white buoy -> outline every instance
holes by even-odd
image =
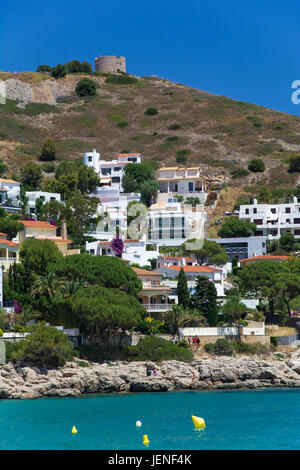
[[[142,425],[141,421],[137,421],[136,423],[136,427],[141,427]]]

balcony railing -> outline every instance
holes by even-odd
[[[157,311],[161,310],[162,311],[166,311],[171,310],[172,306],[171,304],[143,304],[147,311]]]

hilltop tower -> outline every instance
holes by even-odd
[[[126,62],[125,57],[109,56],[100,56],[95,58],[95,72],[122,72],[126,73]]]

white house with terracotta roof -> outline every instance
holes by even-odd
[[[8,240],[8,235],[4,233],[0,233],[0,267],[3,267],[3,270],[6,271],[9,269],[10,265],[14,263],[19,261],[19,244],[15,242]]]
[[[185,272],[186,277],[188,281],[194,281],[199,275],[206,276],[211,280],[216,283],[222,283],[225,276],[222,269],[220,268],[210,266],[202,265],[183,266],[177,265],[164,265],[156,269],[156,271],[162,274],[166,277],[173,278],[177,278],[181,269]]]
[[[161,273],[164,277],[163,284],[170,287],[172,290],[172,294],[175,298],[177,303],[177,291],[176,293],[177,285],[177,280],[179,273],[182,268],[185,273],[186,277],[189,291],[192,295],[196,284],[197,276],[204,276],[214,283],[216,288],[218,297],[224,297],[225,295],[224,288],[232,287],[224,283],[226,276],[226,271],[219,267],[208,266],[204,265],[162,265],[154,271]]]
[[[66,224],[62,222],[61,236],[57,236],[57,231],[58,227],[45,221],[23,220],[18,220],[24,225],[24,229],[18,233],[14,240],[16,243],[20,244],[29,238],[35,238],[39,240],[50,240],[54,242],[63,254],[64,255],[77,254],[81,251],[77,249],[69,249],[70,244],[74,241],[68,238],[67,233]]]
[[[169,256],[168,256],[164,254],[160,254],[157,259],[157,268],[159,268],[162,266],[196,266],[197,262],[196,258],[189,257]]]
[[[172,306],[172,302],[169,301],[169,296],[171,293],[170,287],[166,286],[161,283],[163,275],[157,272],[139,268],[132,267],[133,270],[137,275],[142,282],[142,289],[138,295],[139,299],[142,304],[146,309],[150,316],[171,310]]]
[[[141,163],[142,157],[140,153],[122,153],[118,155],[117,159],[109,161],[101,159],[100,153],[98,153],[95,149],[91,152],[85,152],[83,158],[84,164],[90,167],[94,168],[95,172],[99,175],[100,179],[100,187],[113,187],[117,188],[121,191],[123,190],[122,185],[122,181],[124,174],[124,169],[126,165],[134,163]]]
[[[250,264],[261,261],[269,260],[270,261],[281,262],[289,260],[292,257],[290,256],[286,256],[267,255],[263,256],[256,256],[248,258],[242,259],[240,261],[240,266],[243,267]]]

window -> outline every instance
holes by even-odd
[[[291,213],[291,208],[290,207],[286,207],[285,209],[285,213]]]
[[[245,210],[245,214],[249,214],[249,209],[247,207]]]
[[[92,162],[92,157],[90,155],[88,158],[88,162]]]
[[[253,213],[256,214],[257,214],[257,208],[253,208]]]
[[[286,219],[286,223],[289,224],[290,224],[290,219]]]
[[[276,208],[271,208],[270,212],[271,210],[271,213],[275,214],[276,212]]]
[[[300,218],[294,218],[294,224],[300,224]]]
[[[50,197],[50,198],[51,201],[55,201],[57,199],[54,197]]]
[[[43,201],[45,201],[45,196],[40,196],[40,199]]]

